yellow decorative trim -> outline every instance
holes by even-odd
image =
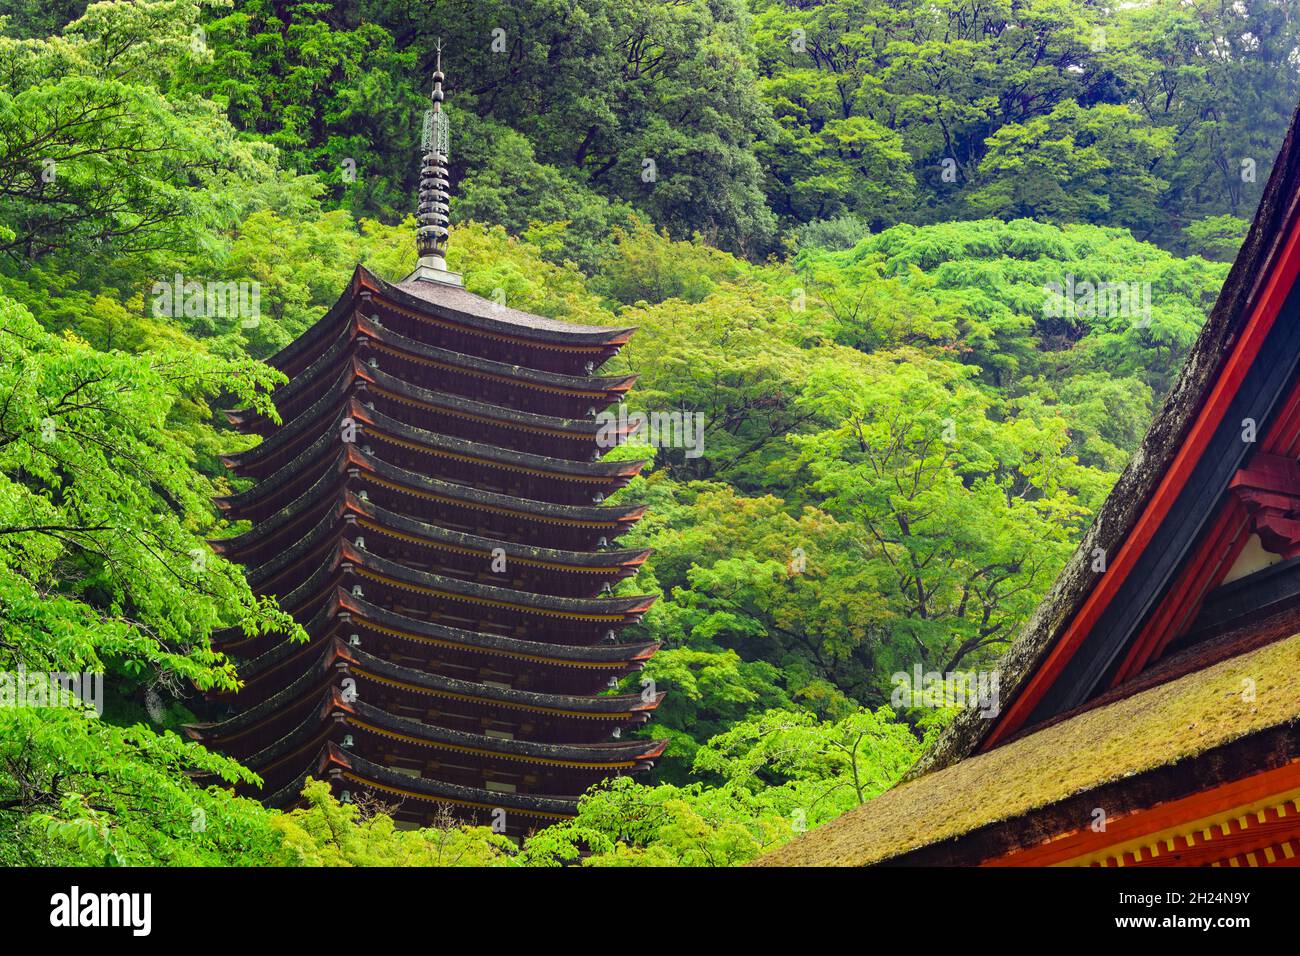
[[[1171,827],[1154,834],[1148,834],[1056,864],[1060,866],[1125,866],[1125,854],[1131,855],[1136,862],[1146,859],[1154,859],[1160,856],[1158,844],[1164,841],[1167,852],[1177,852],[1176,840],[1182,840],[1187,849],[1198,845],[1198,836],[1203,844],[1247,830],[1256,822],[1267,823],[1269,810],[1281,818],[1287,815],[1287,804],[1300,800],[1300,789],[1273,795],[1255,802]],[[1249,854],[1240,854],[1228,865],[1239,866],[1238,858],[1247,859]]]

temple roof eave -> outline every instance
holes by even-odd
[[[345,418],[360,424],[358,435],[396,442],[427,454],[448,456],[487,467],[494,467],[562,480],[601,482],[634,477],[646,465],[645,461],[604,460],[586,461],[551,457],[437,433],[401,422],[359,401],[355,394],[349,394],[350,383],[340,380],[321,400],[303,414],[312,416],[310,421],[300,424],[298,419],[259,445],[244,452],[220,456],[221,462],[241,477],[263,462],[273,460],[276,452],[298,438],[321,413],[337,406],[332,421],[321,429],[322,436],[338,432]]]
[[[652,552],[651,548],[579,551],[524,545],[502,539],[491,538],[443,528],[387,510],[367,501],[362,501],[349,491],[345,491],[344,507],[361,518],[370,520],[390,529],[403,532],[432,541],[446,542],[489,553],[499,548],[510,559],[544,562],[549,565],[559,565],[601,570],[634,569],[642,564]]]
[[[418,495],[432,493],[433,497],[446,499],[465,507],[501,512],[550,523],[613,528],[633,522],[644,514],[646,505],[577,505],[559,504],[480,490],[472,486],[423,476],[366,454],[352,443],[342,445],[322,472],[355,468],[362,474],[393,483],[406,492]],[[272,482],[271,490],[292,480],[295,473],[311,466],[333,443],[327,434],[292,462],[247,491],[214,499],[218,508],[237,520],[244,509],[256,505],[261,497],[255,493]],[[283,524],[292,514],[281,516],[280,512],[298,512],[318,502],[328,483],[318,478],[309,491],[282,505],[275,513],[258,522],[259,527],[241,536],[241,544],[264,538],[261,528],[269,523]]]
[[[616,327],[585,325],[534,315],[479,296],[460,286],[424,281],[389,283],[359,265],[358,278],[361,286],[410,308],[430,312],[440,318],[451,319],[472,329],[517,338],[531,339],[537,344],[579,345],[617,347],[625,344],[636,331],[634,326]]]
[[[378,555],[339,535],[332,539],[334,546],[324,553],[314,571],[287,593],[277,597],[282,608],[298,614],[314,601],[325,599],[329,580],[345,573],[368,580],[380,586],[528,614],[594,622],[628,623],[637,619],[657,601],[657,595],[633,595],[587,598],[568,597],[485,584],[411,568]]]
[[[539,592],[525,591],[455,578],[410,568],[369,551],[344,538],[340,543],[338,560],[408,584],[509,605],[531,605],[535,608],[582,614],[608,615],[642,613],[654,603],[658,595],[634,595],[586,598],[557,596]]]
[[[417,688],[465,694],[506,703],[516,703],[552,712],[588,715],[594,717],[617,717],[632,714],[648,715],[656,709],[664,694],[658,691],[648,697],[640,694],[626,695],[572,695],[530,691],[471,682],[429,673],[387,661],[352,647],[349,652],[354,660],[353,671],[385,678]]]
[[[363,293],[380,296],[396,306],[437,319],[461,325],[468,334],[486,334],[506,338],[539,348],[554,346],[619,348],[635,331],[634,327],[583,326],[533,315],[502,306],[460,288],[434,283],[422,283],[418,286],[389,283],[358,264],[345,291],[322,317],[294,341],[267,360],[273,367],[283,370],[297,362],[325,337],[354,306]]]
[[[576,769],[600,770],[613,769],[632,769],[662,755],[669,741],[638,738],[625,740],[568,744],[552,744],[476,733],[438,726],[395,714],[361,700],[349,700],[335,687],[328,687],[323,691],[321,706],[309,713],[298,727],[272,744],[242,761],[248,768],[258,771],[317,740],[331,723],[345,723],[360,729],[417,745],[473,752],[488,757]]]
[[[318,767],[319,772],[332,774],[396,794],[437,803],[450,802],[486,810],[501,808],[548,819],[565,819],[576,815],[578,798],[557,797],[501,792],[453,784],[421,777],[410,777],[367,760],[354,753],[330,744],[322,755]]]
[[[310,364],[272,394],[272,401],[279,406],[318,384],[318,380],[328,375],[344,354],[353,354],[370,342],[401,357],[459,371],[465,374],[511,383],[520,387],[556,394],[587,398],[600,404],[607,404],[628,391],[639,377],[632,373],[604,376],[577,376],[514,365],[424,344],[389,330],[373,318],[360,315],[354,312],[329,347],[323,350]],[[244,430],[256,430],[270,426],[269,420],[251,409],[227,409],[224,414],[232,424]],[[335,307],[352,302],[346,296]]]
[[[612,672],[637,668],[652,657],[662,644],[655,641],[567,645],[469,630],[408,617],[373,604],[337,586],[333,596],[304,627],[313,641],[343,626],[425,645],[433,644],[460,649],[465,652],[507,657],[575,669],[604,669]],[[239,665],[240,674],[246,685],[257,682],[262,675],[281,663],[309,651],[310,643],[283,641]],[[219,646],[223,653],[234,654],[236,649],[229,643]],[[243,636],[238,631],[231,636]]]
[[[368,368],[353,359],[351,363],[341,366],[329,388],[313,403],[300,411],[292,419],[268,434],[260,444],[242,452],[221,455],[220,460],[238,473],[259,464],[318,425],[324,430],[329,419],[338,417],[341,404],[349,393],[374,390],[384,397],[397,396],[398,402],[498,426],[514,432],[542,434],[550,438],[569,439],[591,444],[599,450],[601,439],[612,445],[625,439],[637,426],[633,423],[557,417],[528,412],[420,388],[379,370]],[[461,440],[472,446],[499,447],[506,453],[523,454],[507,447]],[[558,461],[575,461],[587,465],[581,459],[552,459]],[[404,422],[397,423],[409,428],[416,428]]]
[[[394,689],[457,698],[489,706],[496,704],[560,716],[613,720],[621,723],[631,719],[646,719],[658,706],[664,695],[662,691],[649,695],[568,695],[524,690],[462,680],[391,663],[334,638],[323,649],[321,655],[311,667],[285,688],[250,708],[222,721],[188,724],[185,729],[191,738],[209,745],[240,736],[290,710],[324,683],[331,669],[356,677],[377,681]]]
[[[649,556],[651,548],[598,551],[572,551],[525,545],[503,539],[490,538],[445,528],[392,512],[362,500],[345,487],[335,506],[326,510],[307,534],[300,534],[289,547],[278,550],[274,556],[248,570],[247,578],[254,587],[271,580],[315,550],[330,537],[350,525],[431,549],[477,554],[486,559],[499,553],[508,561],[560,571],[580,571],[598,578],[632,574]],[[222,542],[219,538],[212,546],[220,552]]]

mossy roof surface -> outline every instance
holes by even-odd
[[[1300,714],[1300,633],[1044,728],[1003,746],[904,783],[759,859],[757,865],[796,866],[868,865],[1040,809],[1103,785],[1190,758],[1253,733],[1294,721]]]

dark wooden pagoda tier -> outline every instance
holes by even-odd
[[[635,574],[649,552],[611,546],[646,510],[602,502],[639,473],[642,462],[606,461],[598,414],[625,395],[635,377],[594,374],[634,331],[568,324],[509,309],[448,283],[421,279],[388,284],[359,266],[343,296],[318,323],[269,361],[290,378],[273,396],[282,425],[250,410],[226,413],[234,427],[264,439],[252,449],[222,459],[250,487],[216,501],[229,520],[252,522],[248,531],[212,543],[220,554],[245,566],[254,592],[273,596],[305,627],[307,643],[234,631],[217,634],[213,644],[237,663],[243,684],[238,694],[210,695],[211,720],[187,728],[193,738],[242,761],[264,779],[258,797],[275,806],[293,806],[308,775],[328,779],[338,794],[369,792],[394,807],[402,824],[426,824],[443,809],[520,834],[573,814],[580,793],[604,778],[649,768],[666,743],[623,735],[652,717],[661,693],[614,694],[618,680],[642,668],[659,645],[619,640],[619,629],[640,619],[653,598],[610,593],[618,582]]]

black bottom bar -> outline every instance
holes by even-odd
[[[753,937],[769,952],[782,938],[803,939],[805,949],[844,933],[838,946],[855,939],[854,951],[867,951],[901,934],[917,942],[947,938],[952,942],[1019,938],[1025,946],[1049,940],[1171,938],[1194,933],[1226,943],[1253,931],[1279,932],[1293,925],[1300,870],[1198,869],[1172,870],[971,870],[937,869],[808,870],[677,870],[569,868],[468,870],[1,870],[6,929],[23,940],[33,935],[110,939],[129,948],[139,944],[236,947],[287,944],[299,950],[333,938],[387,953],[404,944],[450,946],[517,943],[590,947],[602,939],[637,939],[655,950],[687,941],[696,953],[715,939],[720,952],[732,952],[741,938]],[[118,916],[118,927],[53,926],[53,922],[69,923],[74,885],[82,919],[101,906],[99,894],[149,894],[147,911],[142,897],[115,897],[101,912]]]

